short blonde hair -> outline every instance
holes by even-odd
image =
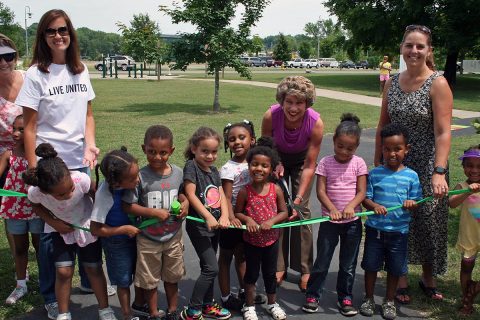
[[[315,100],[316,96],[315,87],[312,82],[308,79],[302,76],[290,76],[285,78],[281,81],[277,87],[276,99],[279,104],[283,105],[284,100],[287,95],[292,95],[299,99],[305,100],[307,108],[308,107],[312,106]]]

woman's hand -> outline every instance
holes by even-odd
[[[431,180],[432,186],[433,194],[435,198],[440,198],[444,197],[449,195],[448,194],[449,188],[445,178],[445,174],[438,174],[434,173],[432,176],[432,182]]]
[[[284,175],[284,167],[282,163],[279,163],[276,167],[274,171],[273,172],[273,176],[277,179],[279,179],[283,177]]]
[[[100,152],[99,148],[98,148],[95,146],[88,146],[85,148],[84,155],[83,164],[88,165],[92,171],[94,169],[97,163],[97,159]]]

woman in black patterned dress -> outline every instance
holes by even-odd
[[[450,127],[452,114],[453,97],[446,79],[434,70],[431,29],[420,25],[411,25],[406,28],[401,45],[401,53],[408,69],[388,79],[385,88],[387,93],[383,98],[376,139],[375,162],[377,166],[381,163],[381,142],[379,134],[383,126],[389,123],[400,123],[409,130],[411,149],[403,163],[418,173],[422,187],[424,197],[435,195],[435,200],[421,205],[412,215],[409,237],[409,263],[422,265],[422,277],[418,284],[430,299],[442,300],[443,296],[436,288],[435,275],[446,273],[447,261],[448,176],[447,170],[451,139]],[[399,280],[396,298],[400,303],[410,303],[407,289],[408,285],[406,275]]]

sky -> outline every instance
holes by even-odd
[[[117,21],[129,25],[129,21],[133,19],[133,14],[148,13],[151,19],[157,22],[162,34],[174,34],[178,32],[191,32],[195,29],[190,25],[183,24],[179,25],[172,24],[171,20],[163,13],[158,11],[158,5],[171,6],[173,0],[136,0],[130,1],[118,0],[1,0],[0,1],[15,13],[15,21],[25,28],[25,14],[26,6],[30,7],[32,18],[27,20],[27,25],[37,22],[45,12],[51,9],[63,9],[70,16],[75,28],[86,27],[95,30],[118,33]],[[257,34],[261,37],[283,33],[287,35],[294,35],[304,33],[303,29],[306,23],[329,18],[329,13],[320,0],[272,0],[266,8],[261,19],[257,22],[257,26],[252,28],[252,35]]]

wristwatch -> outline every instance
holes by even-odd
[[[440,174],[442,175],[447,173],[447,169],[443,167],[439,166],[435,166],[437,167],[434,167],[433,173]]]

